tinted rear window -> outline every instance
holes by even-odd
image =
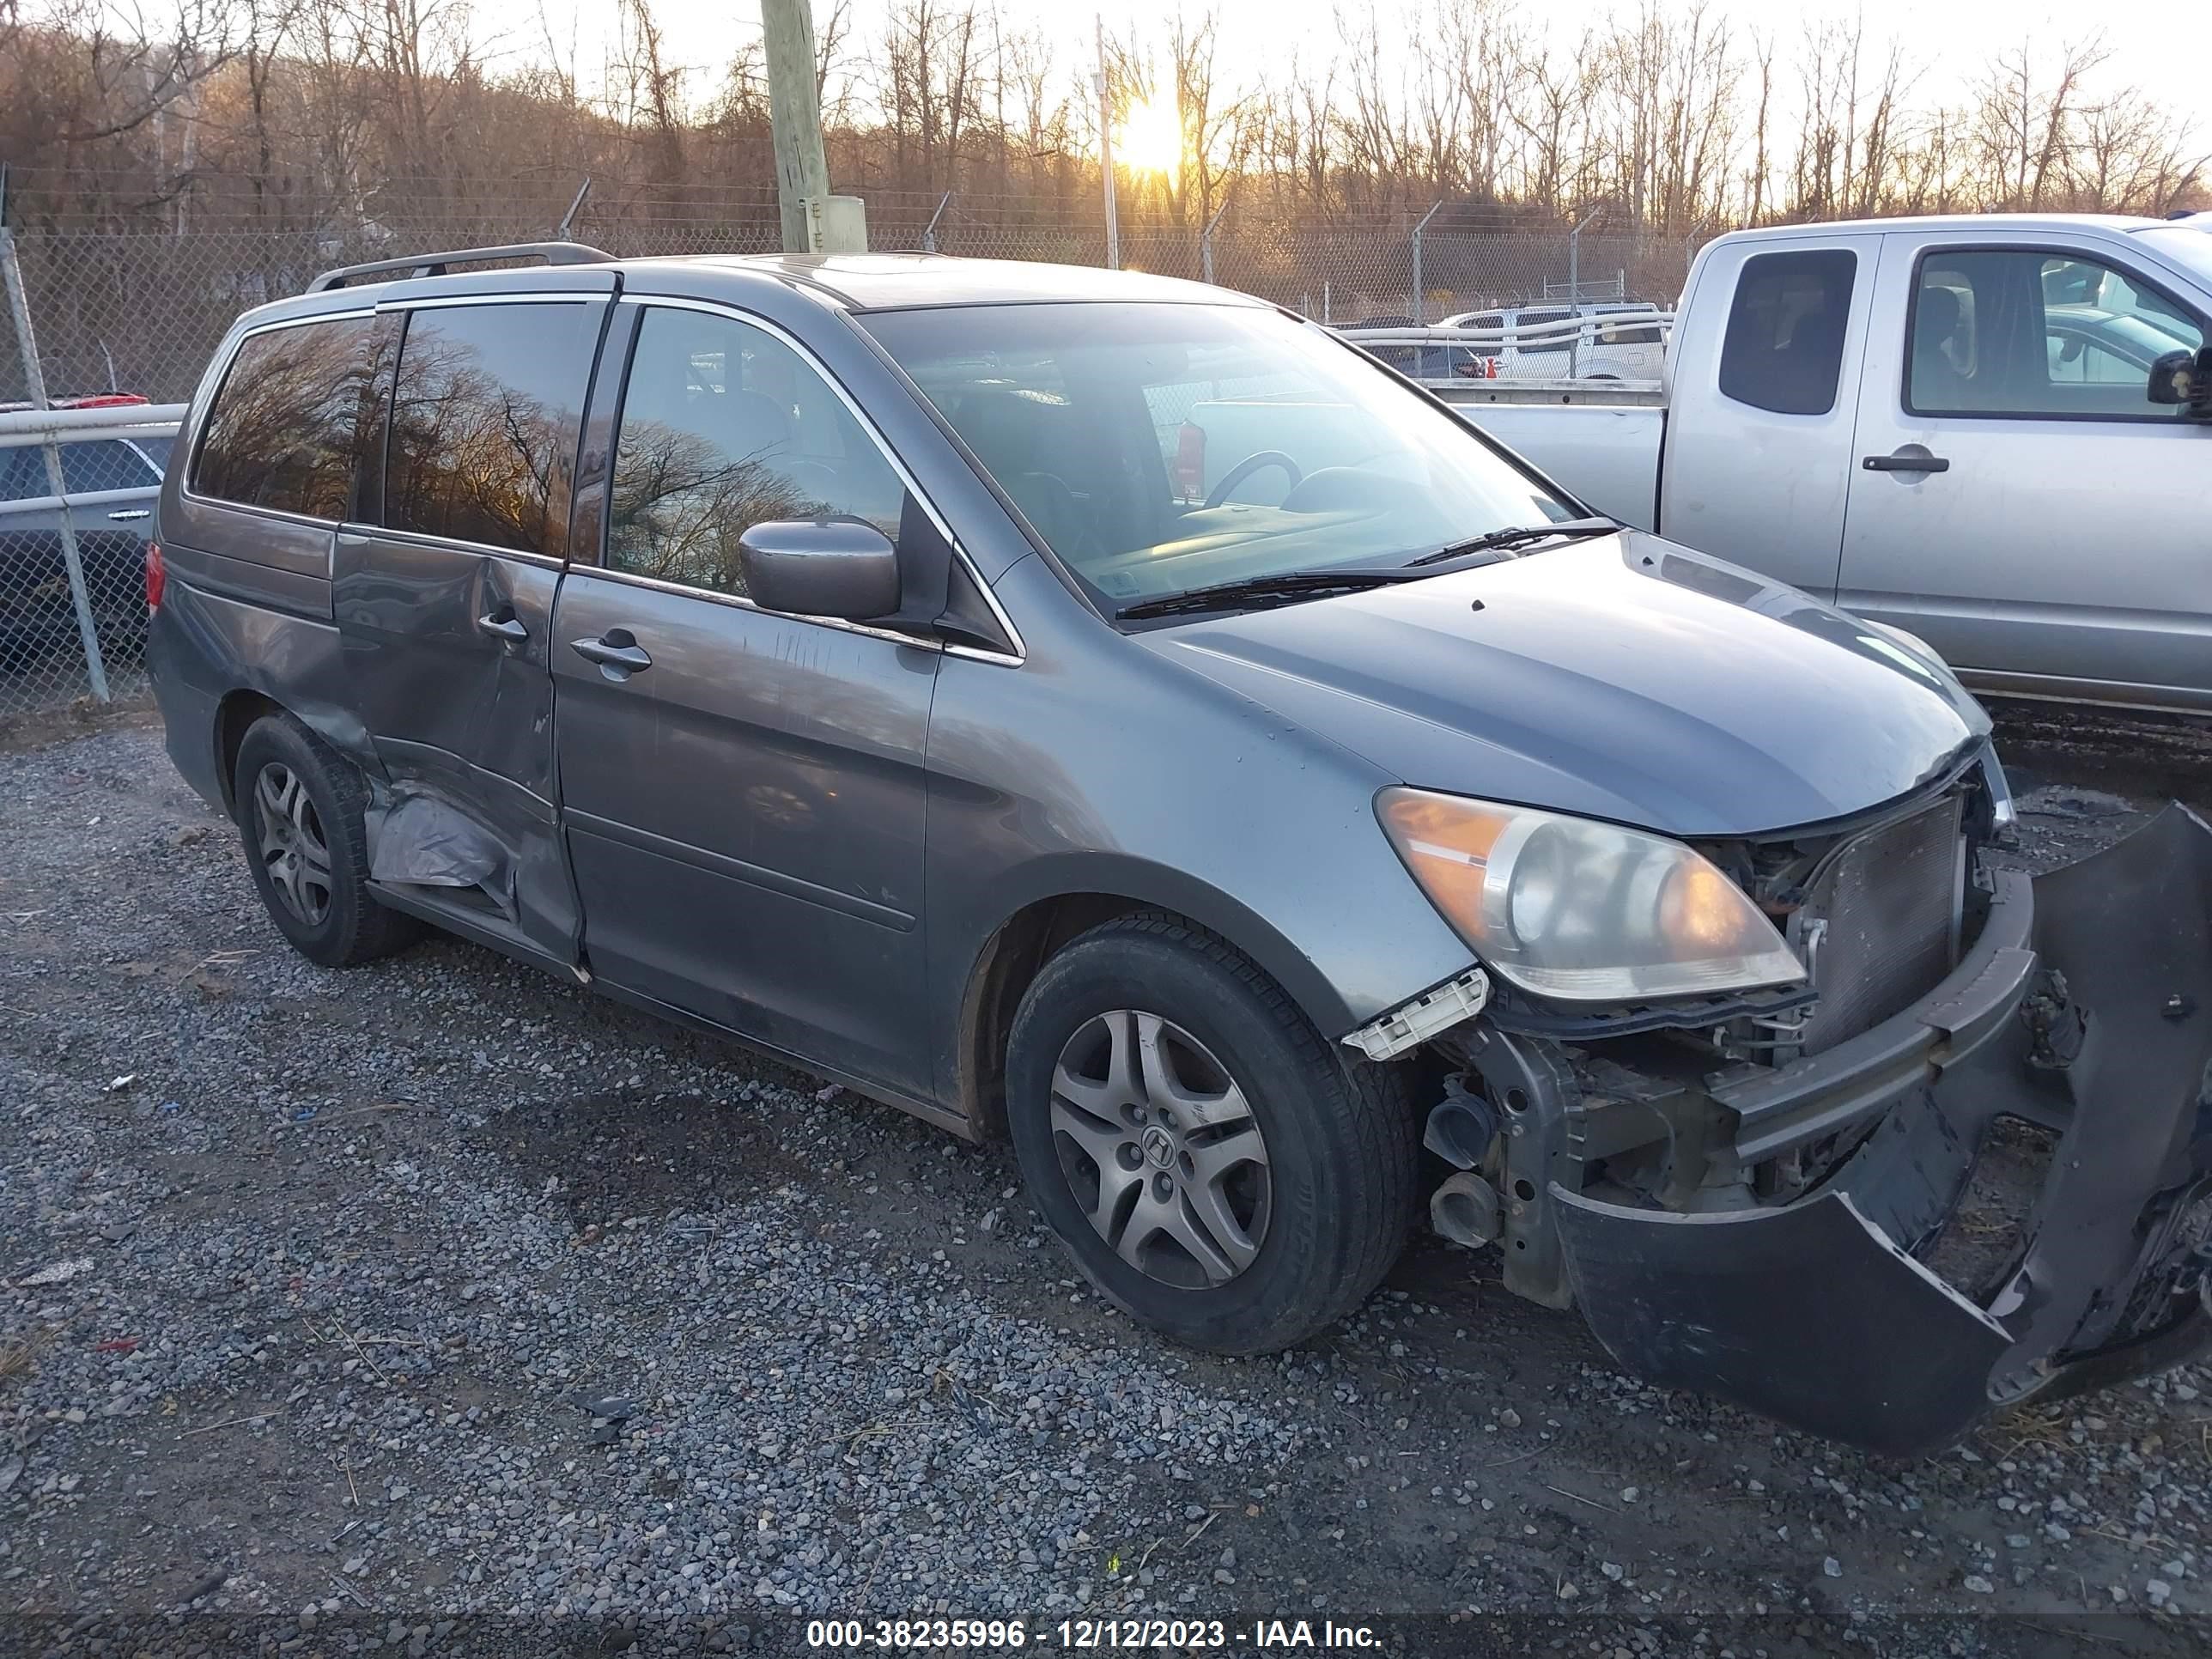
[[[570,466],[601,307],[596,304],[549,302],[432,307],[410,312],[400,353],[390,419],[383,518],[386,526],[507,549],[542,553],[554,550],[547,515],[554,483]]]
[[[192,489],[204,496],[333,520],[343,519],[351,489],[357,424],[370,379],[370,319],[355,318],[278,328],[248,337],[231,365],[206,418],[192,477]]]
[[[1740,275],[1723,345],[1719,374],[1719,391],[1731,399],[1775,412],[1796,415],[1826,415],[1835,405],[1856,268],[1856,255],[1848,250],[1826,249],[1756,255],[1745,262]]]

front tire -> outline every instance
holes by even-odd
[[[298,952],[325,967],[356,966],[399,949],[419,935],[419,923],[377,902],[369,890],[364,815],[368,792],[360,773],[289,715],[271,714],[257,720],[241,741],[234,773],[234,801],[254,883],[273,922]]]
[[[1032,1200],[1093,1285],[1139,1322],[1194,1348],[1237,1354],[1272,1352],[1310,1338],[1359,1305],[1397,1258],[1415,1217],[1418,1156],[1412,1110],[1396,1070],[1341,1059],[1278,985],[1220,939],[1169,916],[1147,914],[1117,919],[1077,939],[1048,963],[1020,1003],[1009,1042],[1006,1072],[1010,1134]]]

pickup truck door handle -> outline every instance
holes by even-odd
[[[503,616],[495,611],[477,618],[476,626],[482,633],[509,644],[521,644],[529,638],[527,627],[510,611]]]
[[[609,678],[619,681],[652,666],[653,659],[626,629],[613,629],[598,640],[587,639],[571,641],[571,648],[587,660],[597,664]]]
[[[106,516],[112,521],[132,521],[142,520],[150,516],[150,508],[118,510],[108,513]]]
[[[1948,459],[1935,456],[1923,447],[1909,446],[1888,455],[1869,455],[1863,458],[1863,467],[1869,471],[1905,473],[1940,473],[1947,471],[1951,465]]]

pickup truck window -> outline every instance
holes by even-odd
[[[2134,276],[2097,258],[2044,249],[1979,248],[1929,252],[1920,258],[1908,331],[1906,409],[1913,414],[2021,418],[2174,420],[2183,411],[2151,404],[2146,393],[2150,367],[2161,355],[2203,344],[2203,329],[2180,305]]]
[[[1777,414],[1823,416],[1833,410],[1840,378],[1845,331],[1856,275],[1856,255],[1847,249],[1820,249],[1755,255],[1743,263],[1723,345],[1717,386],[1723,397]]]
[[[1492,531],[1576,516],[1456,419],[1322,331],[1258,306],[1100,302],[957,307],[862,313],[856,318],[915,381],[1052,552],[1109,611],[1218,583],[1345,566],[1395,565]]]

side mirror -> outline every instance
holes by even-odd
[[[2186,406],[2188,419],[2212,421],[2212,345],[2192,351],[2183,348],[2162,355],[2154,361],[2149,372],[2147,392],[2151,404]]]
[[[893,543],[874,526],[854,518],[805,520],[772,520],[754,524],[739,536],[738,549],[748,596],[763,610],[862,622],[890,615],[900,608],[901,587],[897,556]]]

